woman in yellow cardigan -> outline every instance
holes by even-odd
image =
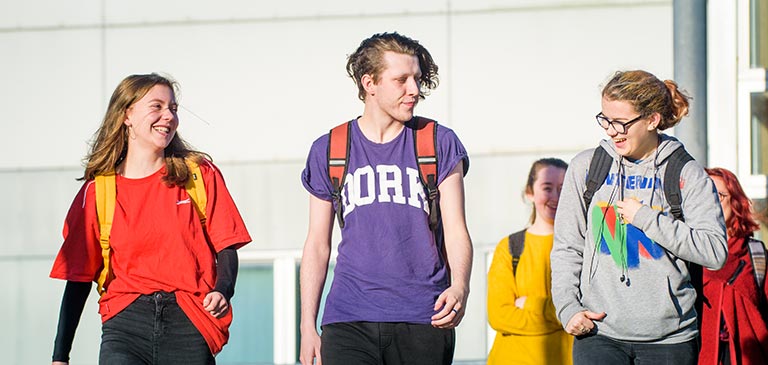
[[[488,275],[488,293],[487,306],[489,323],[497,333],[487,364],[572,364],[571,354],[573,338],[564,331],[556,316],[550,289],[550,253],[553,243],[554,219],[567,165],[564,161],[554,158],[544,158],[533,163],[529,172],[524,196],[533,204],[530,226],[525,230],[504,238],[497,245]],[[520,241],[524,237],[524,247],[517,263],[513,266],[513,245],[510,241]]]

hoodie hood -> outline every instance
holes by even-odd
[[[672,153],[679,148],[683,147],[682,143],[674,137],[661,133],[659,135],[659,144],[651,159],[649,159],[632,162],[620,155],[616,151],[615,146],[611,140],[600,140],[600,146],[604,148],[615,161],[621,161],[628,166],[647,166],[653,164],[649,166],[658,167],[663,164]]]
[[[659,205],[662,198],[661,194],[664,166],[674,151],[684,146],[674,137],[659,133],[659,144],[650,157],[643,160],[632,161],[618,154],[612,140],[601,140],[600,144],[614,160],[614,164],[605,183],[613,185],[613,189],[607,201],[608,204],[613,204],[617,200],[622,200],[626,198],[634,198],[652,207],[656,205],[658,210],[665,210]]]

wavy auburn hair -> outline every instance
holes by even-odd
[[[753,217],[752,212],[752,205],[750,200],[746,195],[736,176],[729,170],[722,168],[706,168],[705,171],[712,177],[718,177],[722,179],[726,188],[732,212],[732,216],[726,221],[727,233],[729,237],[748,237],[752,236],[754,231],[758,230],[759,226]]]

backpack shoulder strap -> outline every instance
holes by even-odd
[[[610,167],[613,160],[607,152],[602,146],[598,146],[594,151],[589,167],[585,191],[584,190],[583,198],[586,210],[587,208],[588,210],[595,193],[603,184],[610,170]]]
[[[766,273],[766,250],[762,241],[750,237],[748,241],[748,245],[753,266],[756,281],[761,293],[763,291]]]
[[[670,206],[670,211],[676,220],[684,221],[684,217],[682,209],[682,197],[680,185],[680,177],[682,169],[689,161],[694,159],[682,146],[674,151],[668,158],[667,166],[665,172],[663,184],[663,188],[666,199]]]
[[[522,253],[524,248],[524,244],[525,236],[527,229],[522,230],[509,235],[509,250],[512,257],[512,262],[513,274],[516,275],[516,270]]]
[[[415,117],[411,122],[411,126],[413,130],[415,152],[421,181],[425,189],[430,210],[429,215],[429,226],[432,231],[436,230],[438,225],[438,189],[437,185],[438,173],[437,140],[436,140],[437,122],[427,118],[419,117]]]
[[[344,185],[345,177],[347,173],[350,147],[351,121],[340,124],[332,129],[329,136],[328,157],[328,173],[333,190],[331,193],[333,199],[333,203],[336,207],[336,214],[338,222],[340,228],[344,228],[343,208],[341,192]]]
[[[95,177],[95,193],[98,219],[100,227],[100,245],[102,250],[103,266],[98,278],[97,279],[97,292],[101,295],[105,292],[110,280],[112,279],[112,273],[110,263],[111,252],[110,241],[110,235],[115,209],[116,192],[115,175],[113,173],[105,175],[99,175]]]
[[[100,245],[102,249],[103,267],[97,280],[97,291],[101,296],[106,291],[109,283],[113,278],[113,274],[110,263],[111,257],[110,235],[113,221],[116,203],[116,181],[114,173],[105,175],[99,175],[95,177],[95,191],[98,221],[100,226]],[[193,161],[187,158],[186,162],[190,170],[190,177],[187,182],[185,188],[193,203],[203,225],[205,224],[206,216],[207,197],[203,180],[199,165]]]
[[[207,196],[203,179],[199,164],[190,159],[186,159],[186,163],[188,166],[190,175],[186,183],[185,188],[193,203],[200,219],[201,223],[205,226],[206,218]]]

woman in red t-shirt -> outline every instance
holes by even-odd
[[[236,249],[252,241],[220,173],[206,154],[192,150],[177,132],[178,124],[176,93],[177,84],[168,78],[155,74],[129,76],[120,83],[112,95],[107,111],[86,159],[83,185],[70,207],[63,230],[64,241],[52,268],[51,277],[66,280],[53,356],[53,364],[67,363],[76,327],[92,284],[104,269],[94,183],[95,176],[115,174],[115,196],[113,221],[109,236],[109,270],[112,278],[105,285],[98,305],[103,324],[99,362],[103,364],[116,363],[213,364],[215,356],[227,341],[232,316],[229,301],[234,293],[238,262]],[[192,174],[188,165],[190,161],[198,164],[207,200],[204,217],[200,216],[185,187]]]
[[[728,247],[728,256],[725,265],[719,271],[703,270],[703,309],[700,315],[702,344],[698,363],[707,365],[728,364],[768,364],[768,327],[766,323],[766,301],[768,297],[768,286],[758,287],[748,245],[753,233],[759,226],[752,217],[751,204],[735,175],[731,172],[722,168],[705,169],[714,182],[719,196],[727,229]]]

